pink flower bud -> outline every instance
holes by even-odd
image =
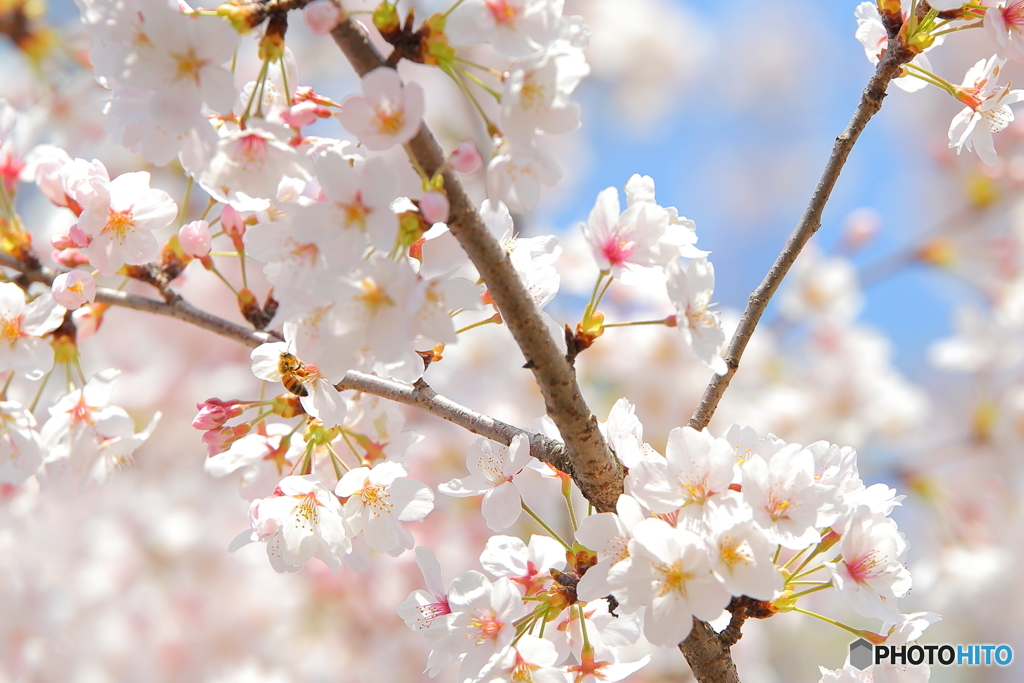
[[[81,248],[87,247],[91,241],[91,237],[82,230],[77,223],[69,229],[69,237],[74,246]]]
[[[443,192],[433,191],[426,191],[419,202],[421,213],[428,223],[432,224],[437,223],[444,223],[449,219],[450,206],[446,195]]]
[[[299,103],[286,110],[281,113],[281,117],[287,124],[296,128],[312,124],[320,117],[321,108],[314,102],[308,100]]]
[[[79,266],[84,266],[89,264],[87,255],[76,248],[69,248],[61,250],[56,250],[51,253],[51,259],[57,263],[69,268],[75,268]]]
[[[180,244],[184,252],[188,255],[197,258],[205,257],[210,253],[211,247],[211,236],[208,222],[204,220],[198,220],[186,224],[181,227],[178,234]]]
[[[249,432],[252,426],[248,422],[231,427],[223,427],[216,429],[212,429],[204,432],[202,439],[208,448],[208,456],[210,457],[226,451],[235,441]]]
[[[463,174],[467,174],[472,173],[480,167],[483,161],[481,156],[474,143],[467,140],[459,144],[450,156],[448,162],[450,167],[457,172]]]
[[[221,427],[229,420],[240,415],[244,412],[244,406],[237,400],[222,401],[216,398],[212,398],[196,405],[199,412],[192,422],[193,427],[200,430],[209,430]]]
[[[315,35],[324,35],[330,33],[333,28],[337,25],[340,19],[340,10],[334,3],[329,0],[314,0],[304,8],[303,13],[306,24]]]
[[[74,310],[87,303],[91,303],[95,300],[96,292],[96,282],[90,273],[79,270],[73,270],[66,273],[62,273],[53,279],[52,292],[55,300],[67,309]]]
[[[69,235],[57,235],[51,239],[51,245],[57,250],[64,250],[75,246]]]
[[[226,205],[222,211],[221,216],[221,225],[223,230],[230,236],[233,241],[236,241],[244,235],[246,230],[245,220],[238,211],[229,205]]]

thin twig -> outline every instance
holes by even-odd
[[[162,301],[132,294],[109,288],[97,287],[96,302],[162,315],[181,320],[252,347],[271,341],[278,341],[278,337],[270,333],[258,331],[228,321],[197,308],[176,293],[172,293],[171,301]],[[50,285],[59,272],[42,266],[28,266],[13,256],[0,252],[0,266],[18,270],[25,283],[36,282]],[[165,290],[164,296],[167,297],[170,290]]]
[[[898,75],[901,66],[915,56],[901,46],[890,46],[864,91],[856,110],[843,133],[836,139],[832,152],[810,201],[799,223],[760,285],[751,293],[738,327],[727,348],[725,360],[728,369],[725,375],[715,375],[707,386],[700,403],[689,421],[689,426],[699,430],[707,426],[739,366],[740,359],[767,305],[810,237],[820,228],[823,210],[852,149],[868,121],[881,107],[889,82]]]
[[[558,348],[500,244],[487,228],[457,175],[445,167],[445,154],[425,123],[409,144],[409,148],[425,172],[432,176],[443,167],[444,186],[451,208],[448,226],[479,272],[510,331],[524,355],[544,398],[547,413],[555,423],[565,442],[572,466],[569,470],[584,496],[600,511],[613,511],[618,497],[623,491],[623,469],[601,435],[596,419],[583,398],[572,366]],[[350,18],[346,18],[332,32],[333,38],[360,76],[387,64],[360,26]]]

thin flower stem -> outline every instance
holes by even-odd
[[[935,37],[963,30],[983,27],[983,22],[978,22],[976,23],[964,25],[954,28],[932,33]]]
[[[795,607],[791,610],[800,613],[819,619],[856,635],[860,636],[861,632],[860,631],[842,623],[819,614],[799,608]]]
[[[446,19],[451,13],[453,11],[462,4],[466,0],[456,0],[456,2],[447,10],[442,14]]]
[[[523,500],[521,504],[523,510],[529,515],[553,538],[569,551],[571,552],[572,550],[571,546],[564,541],[553,529],[540,519]]]
[[[829,582],[816,584],[814,588],[809,589],[795,593],[794,593],[788,597],[792,598],[796,598],[832,587],[832,583],[830,580]]]
[[[455,61],[461,64],[465,64],[471,67],[476,68],[489,73],[500,79],[503,75],[503,73],[496,69],[456,56]]]
[[[205,220],[209,213],[212,208],[219,203],[215,200],[210,198],[206,207],[200,216],[198,220]],[[208,223],[212,227],[218,220],[219,222],[220,217],[219,217]],[[191,182],[191,176],[190,179]]]
[[[215,274],[233,293],[237,298],[239,294],[237,290],[233,286],[216,267],[217,266],[211,264],[212,267],[208,269]]]
[[[800,557],[801,557],[806,550],[806,548],[799,551],[784,564],[783,567],[788,569],[790,565]]]
[[[801,573],[796,573],[790,577],[790,580],[794,580],[805,577],[824,568],[824,565],[819,565],[811,569]]]
[[[340,480],[343,476],[343,475],[339,468],[339,465],[347,471],[351,471],[350,467],[342,461],[339,455],[335,451],[329,442],[325,442],[325,445],[331,457],[330,457],[336,477]]]
[[[84,371],[81,364],[80,357],[76,354],[73,359],[73,362],[83,386],[87,383]]]
[[[408,144],[404,144],[403,147],[410,162],[423,182],[425,187],[430,182],[430,178],[419,163]]]
[[[244,128],[245,121],[249,118],[252,105],[256,97],[260,84],[265,77],[268,64],[268,62],[264,61],[251,93],[245,109],[239,123]],[[257,110],[257,115],[260,110]]]
[[[469,330],[491,323],[500,323],[500,315],[496,314],[488,318],[466,326],[457,330],[456,329],[456,334],[460,334]]]
[[[586,325],[593,314],[596,307],[596,303],[599,291],[604,278],[608,275],[608,271],[601,271],[596,281],[589,300],[584,312],[583,319],[584,325]]]
[[[186,183],[185,191],[179,211],[178,224],[179,229],[183,226],[187,212],[191,193],[194,183],[194,177],[189,176]]]
[[[39,389],[29,407],[29,412],[32,413],[36,410],[38,403],[49,380],[54,371],[53,367],[42,379]],[[10,382],[10,377],[8,380],[8,385]],[[13,370],[12,372],[12,378],[13,376]],[[5,386],[5,392],[6,390],[6,384]]]
[[[283,86],[286,100],[289,106],[293,105],[291,91],[289,87],[287,71],[283,52],[278,61],[280,66]]]
[[[498,130],[497,126],[491,121],[475,96],[462,79],[459,74],[450,69],[443,69],[447,73],[464,93],[483,120],[489,131],[494,130]],[[496,93],[486,88],[483,88],[493,95]],[[500,96],[495,97],[500,101]],[[464,69],[463,72],[468,73]]]
[[[782,545],[778,545],[774,555],[773,558],[773,564],[778,564],[778,561],[781,554],[782,549]]]
[[[624,327],[631,326],[654,325],[668,325],[670,320],[674,319],[674,317],[655,320],[613,323],[606,323],[602,324],[602,328]]]
[[[608,277],[603,287],[598,295],[593,307],[593,310],[596,311],[600,304],[604,296],[607,292],[614,280],[614,277]]]
[[[462,76],[469,79],[476,85],[495,98],[496,101],[500,103],[502,98],[502,94],[485,84],[479,77],[465,69],[461,69]]]
[[[7,394],[8,389],[15,375],[15,371],[9,369],[8,374],[3,386],[2,390],[0,390],[0,400],[6,400]]]
[[[571,488],[566,481],[566,483],[563,487],[563,496],[566,502],[571,525],[575,533],[579,528],[578,522],[576,517],[572,500]]]
[[[577,602],[576,606],[581,627],[581,631],[583,639],[583,649],[587,650],[592,647],[590,643],[587,631],[586,624],[585,614],[581,605]]]

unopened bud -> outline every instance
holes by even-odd
[[[73,268],[88,265],[89,261],[85,253],[76,248],[67,248],[69,249],[57,250],[51,253],[51,259],[56,262],[68,268]]]
[[[449,220],[450,207],[448,199],[444,192],[431,190],[424,193],[420,201],[420,210],[428,224],[445,223]]]
[[[317,35],[325,35],[331,32],[341,19],[342,14],[340,8],[331,0],[315,0],[304,7],[303,14],[304,20],[313,33]]]
[[[178,240],[184,253],[191,257],[198,258],[207,256],[211,250],[212,240],[208,222],[204,220],[196,220],[183,225],[178,232]]]
[[[451,154],[448,161],[450,167],[457,172],[461,174],[467,174],[472,173],[478,169],[482,164],[483,160],[475,144],[471,141],[466,140],[460,143]]]

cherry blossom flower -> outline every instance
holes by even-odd
[[[730,485],[738,479],[738,469],[733,448],[726,440],[713,438],[706,429],[698,432],[690,427],[674,428],[669,435],[665,458],[649,458],[638,463],[627,476],[626,490],[653,512],[662,514],[669,513],[681,508],[681,513],[700,519],[707,511],[705,505],[712,501],[719,501],[730,492]]]
[[[125,68],[119,76],[124,84],[158,91],[163,94],[171,94],[176,101],[188,103],[181,105],[198,113],[203,103],[217,113],[229,113],[236,95],[231,72],[223,66],[231,60],[238,41],[237,33],[225,22],[196,17],[187,17],[174,10],[161,8],[155,3],[145,8],[146,40],[125,61]]]
[[[351,551],[351,541],[345,532],[341,506],[337,498],[311,475],[284,477],[271,497],[253,500],[250,509],[250,522],[252,529],[241,533],[232,543],[228,550],[234,551],[250,542],[265,541],[271,565],[278,573],[299,571],[312,557],[320,558],[335,574],[340,568],[340,557]]]
[[[311,220],[321,222],[337,235],[327,253],[331,266],[342,269],[352,268],[365,251],[367,238],[375,248],[387,253],[394,248],[398,232],[398,218],[390,206],[397,193],[398,174],[381,156],[365,160],[345,154],[341,148],[333,147],[316,156],[317,176],[326,199],[313,205],[308,211]]]
[[[415,631],[435,629],[427,639],[434,641],[443,641],[448,632],[448,625],[442,617],[451,613],[448,595],[442,580],[440,566],[433,552],[428,548],[421,546],[416,548],[416,558],[423,577],[426,590],[419,589],[412,592],[409,596],[398,608],[398,612],[409,628]],[[432,677],[436,675],[442,667],[451,661],[451,655],[443,650],[431,650],[425,671]]]
[[[453,45],[466,46],[489,42],[501,55],[512,58],[524,57],[544,47],[557,36],[562,3],[555,0],[467,0],[456,7],[447,18],[445,30]]]
[[[984,16],[984,27],[986,35],[993,46],[998,57],[1012,59],[1016,61],[1024,61],[1024,0],[999,0],[999,2],[989,6]]]
[[[56,329],[63,321],[65,309],[55,302],[50,293],[42,294],[27,304],[24,290],[12,283],[0,283],[0,372],[10,370],[33,381],[41,378],[53,367],[54,351],[48,342],[42,337]]]
[[[492,583],[479,572],[470,571],[452,582],[447,596],[452,613],[443,617],[445,629],[428,629],[429,642],[434,649],[446,652],[455,657],[465,653],[459,675],[461,680],[474,680],[492,658],[510,644],[516,632],[514,622],[527,613],[528,609],[522,600],[522,596],[509,579],[501,578]]]
[[[686,639],[692,629],[692,616],[707,620],[718,618],[731,596],[712,574],[706,546],[700,537],[684,529],[672,527],[662,519],[652,518],[641,521],[633,527],[633,539],[630,543],[630,556],[613,566],[609,574],[609,581],[623,611],[630,614],[646,604],[647,608],[644,620],[644,635],[652,644],[673,646]]]
[[[346,472],[336,486],[335,493],[341,498],[348,498],[344,505],[343,517],[352,538],[361,532],[371,549],[381,552],[391,552],[397,549],[411,547],[411,536],[399,522],[420,521],[433,509],[433,493],[427,486],[417,481],[405,478],[407,473],[404,467],[397,462],[385,461],[372,468],[364,467],[356,468]]]
[[[840,543],[841,560],[828,565],[837,591],[862,615],[877,618],[890,623],[903,621],[896,604],[897,599],[905,596],[911,588],[911,575],[903,564],[908,546],[905,537],[898,530],[894,521],[872,512],[868,507],[861,507],[853,515],[844,529]]]
[[[353,95],[345,99],[338,117],[341,124],[369,150],[384,151],[395,145],[407,143],[419,130],[425,107],[424,90],[416,83],[403,84],[394,68],[378,67],[362,77],[362,96]]]
[[[516,434],[509,446],[494,443],[485,439],[478,439],[467,453],[467,466],[470,470],[470,476],[462,479],[454,479],[437,487],[441,492],[451,496],[462,497],[484,495],[481,511],[489,528],[498,531],[508,528],[517,521],[522,511],[522,499],[514,479],[530,461],[530,443],[524,434]]]
[[[775,453],[767,462],[759,455],[752,456],[742,467],[742,496],[753,511],[753,518],[768,534],[771,540],[787,548],[800,550],[820,540],[819,530],[833,521],[837,515],[826,516],[832,507],[834,488],[815,483],[815,466],[813,454],[798,444],[790,444]]]
[[[159,245],[153,232],[170,225],[177,215],[177,205],[165,191],[150,188],[150,174],[146,172],[125,173],[100,187],[79,218],[79,226],[91,239],[87,252],[90,262],[105,276],[112,275],[125,264],[142,265],[159,257]]]
[[[722,354],[725,341],[725,334],[719,313],[710,309],[714,286],[714,266],[704,258],[694,258],[685,270],[675,261],[671,262],[666,269],[667,277],[666,284],[668,295],[676,310],[676,326],[699,360],[717,374],[724,375],[728,370]]]
[[[290,471],[302,451],[303,443],[299,438],[284,438],[292,432],[291,426],[281,423],[274,423],[266,426],[264,430],[244,434],[232,441],[228,448],[206,458],[204,462],[204,471],[216,478],[224,477],[233,474],[238,478],[240,496],[249,501],[271,495],[281,478]]]
[[[0,457],[0,483],[18,486],[34,475],[43,464],[41,437],[36,429],[36,421],[32,413],[15,401],[0,401]]]
[[[561,134],[575,131],[580,126],[580,107],[568,99],[580,81],[589,74],[589,67],[581,49],[575,47],[565,41],[556,41],[547,50],[516,63],[505,80],[502,98],[501,128],[515,137],[524,139],[537,133]]]
[[[634,281],[631,274],[648,272],[667,265],[679,256],[694,258],[705,256],[705,252],[696,249],[692,244],[697,240],[693,222],[679,217],[676,209],[656,204],[654,182],[650,177],[633,174],[626,184],[627,209],[621,212],[618,191],[614,188],[607,188],[599,194],[586,224],[580,226],[600,269],[629,284]]]
[[[854,11],[858,26],[855,36],[862,44],[867,58],[872,65],[877,65],[888,46],[888,36],[876,3],[872,1],[867,1],[859,4]],[[917,92],[928,86],[925,81],[915,77],[908,76],[905,68],[893,82],[898,87],[907,92]],[[927,71],[932,71],[931,63],[922,51],[910,63]],[[925,52],[943,43],[944,36],[938,36]]]
[[[533,209],[539,201],[541,184],[550,187],[557,184],[562,176],[561,169],[551,156],[535,144],[533,140],[515,140],[511,138],[504,138],[498,145],[487,169],[487,186],[488,196],[491,200],[503,202],[513,210],[520,211]]]
[[[109,404],[114,381],[120,374],[119,370],[109,369],[93,375],[85,385],[60,397],[48,410],[50,417],[42,426],[40,435],[45,453],[44,459],[47,479],[55,482],[82,485],[92,480],[101,485],[107,482],[113,470],[131,462],[131,456],[151,434],[159,417],[158,412],[145,430],[136,434],[133,421],[124,409]]]
[[[293,324],[287,324],[284,328],[286,342],[267,342],[254,349],[250,355],[252,362],[252,370],[256,378],[271,382],[279,382],[283,380],[282,365],[282,356],[291,356],[298,365],[293,373],[306,392],[305,396],[300,394],[300,403],[309,415],[320,420],[326,427],[335,427],[344,421],[346,410],[344,401],[340,394],[322,374],[316,365],[303,362],[295,355],[295,343],[296,329]]]
[[[54,278],[52,285],[52,294],[57,303],[69,310],[74,310],[85,304],[94,302],[96,294],[96,283],[91,273],[80,270],[73,270],[66,273],[61,273]]]
[[[613,405],[606,420],[599,423],[603,433],[620,461],[626,468],[632,468],[636,466],[648,455],[654,452],[652,448],[645,446],[643,438],[643,426],[635,415],[635,406],[625,398],[620,398]]]
[[[746,595],[759,600],[772,600],[783,585],[782,576],[771,559],[776,547],[753,521],[750,508],[735,498],[722,504],[710,503],[710,513],[706,516],[709,533],[706,540],[709,546],[712,571],[725,588],[733,595]]]
[[[487,665],[481,673],[482,677],[475,679],[491,683],[568,683],[569,679],[567,674],[555,666],[560,659],[554,644],[550,640],[527,634],[518,639],[515,645],[510,646]]]
[[[480,558],[480,563],[487,572],[496,578],[507,577],[522,589],[525,596],[533,596],[541,590],[545,582],[551,580],[550,569],[565,570],[565,549],[557,541],[547,536],[532,535],[528,546],[520,538],[497,535],[489,538]]]
[[[575,536],[580,543],[597,553],[598,563],[587,570],[577,585],[577,597],[584,602],[590,602],[609,595],[612,590],[607,578],[612,567],[629,556],[629,542],[633,539],[632,530],[644,518],[644,514],[638,502],[629,495],[620,495],[616,507],[616,513],[598,513],[590,515],[581,521]]]
[[[967,106],[953,118],[949,131],[949,148],[957,148],[958,155],[963,148],[976,151],[980,159],[990,166],[996,164],[997,156],[992,135],[1005,129],[1014,117],[1009,105],[1024,99],[1024,90],[1010,90],[1008,86],[997,86],[997,78],[1005,60],[994,55],[987,60],[983,59],[976,63],[966,74],[962,85],[956,89],[956,98]]]
[[[279,187],[285,179],[311,180],[312,165],[306,157],[287,142],[291,136],[291,130],[267,120],[250,117],[245,128],[222,127],[214,154],[205,168],[197,177],[198,182],[215,200],[234,205],[237,210],[264,210],[269,204],[268,200],[277,199]]]

